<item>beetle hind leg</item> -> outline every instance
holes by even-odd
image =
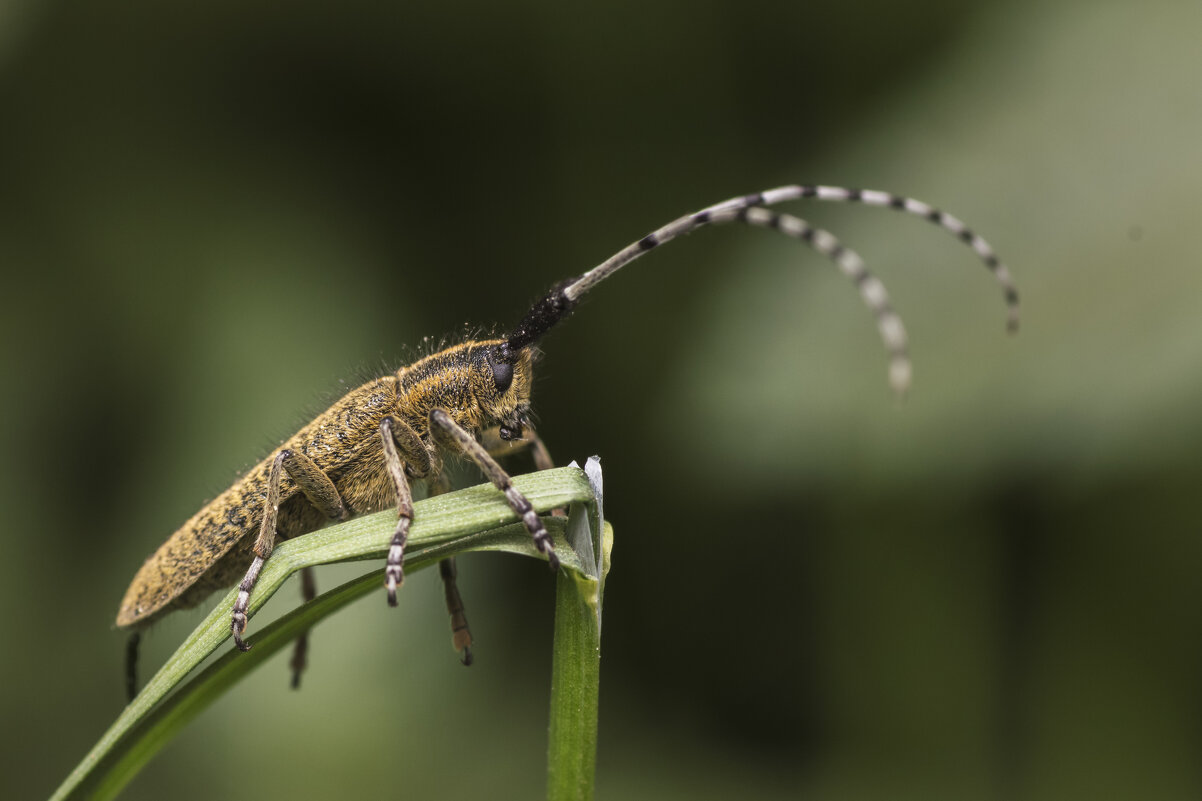
[[[265,510],[258,537],[252,549],[255,556],[239,587],[239,592],[231,614],[231,630],[237,647],[244,652],[251,649],[243,638],[248,618],[249,600],[263,566],[273,550],[277,534],[276,527],[279,511],[281,474],[285,469],[311,504],[333,519],[344,519],[347,515],[346,507],[331,479],[310,459],[300,451],[286,448],[280,451],[272,461],[268,482]]]
[[[299,689],[301,677],[307,666],[308,642],[309,630],[305,629],[294,642],[292,658],[289,665],[292,670],[291,689]],[[309,567],[304,567],[300,573],[302,603],[308,603],[316,598],[316,585],[314,571]]]
[[[141,635],[139,631],[135,630],[130,633],[127,643],[126,654],[126,688],[128,701],[132,702],[136,696],[138,691],[137,670],[137,664],[139,657],[139,650]]]

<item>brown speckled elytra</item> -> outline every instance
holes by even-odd
[[[447,456],[466,456],[503,492],[554,571],[559,562],[541,519],[493,457],[504,442],[529,447],[540,470],[552,466],[544,446],[528,425],[535,345],[573,310],[579,298],[621,267],[655,247],[705,225],[738,221],[775,230],[808,244],[832,260],[853,281],[874,316],[889,357],[889,381],[898,394],[907,390],[911,373],[904,328],[881,282],[867,271],[860,257],[830,234],[796,217],[764,208],[783,201],[809,198],[889,207],[923,217],[955,235],[973,249],[1002,286],[1008,309],[1008,327],[1017,328],[1019,300],[1011,276],[989,245],[956,218],[917,200],[884,192],[835,187],[791,185],[728,200],[674,220],[623,249],[593,269],[554,286],[505,337],[460,343],[352,390],[185,523],[142,565],[119,608],[117,626],[132,629],[126,680],[132,697],[138,632],[167,612],[196,605],[212,592],[243,579],[231,615],[231,631],[240,650],[250,649],[244,640],[250,594],[276,540],[312,532],[326,522],[396,506],[398,518],[386,563],[385,584],[389,604],[396,605],[396,588],[402,583],[404,549],[413,514],[410,481],[425,481],[433,493],[444,490],[443,466]],[[471,638],[456,587],[454,563],[447,559],[441,566],[453,628],[453,644],[466,665],[471,662]],[[294,686],[304,666],[305,638],[301,635],[293,662]],[[312,574],[303,574],[302,593],[307,600],[314,596]],[[497,443],[492,455],[481,439]]]

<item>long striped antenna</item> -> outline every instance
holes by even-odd
[[[1011,331],[1017,330],[1019,315],[1018,293],[1010,273],[987,242],[954,216],[915,199],[876,190],[859,190],[826,186],[791,185],[730,199],[672,221],[619,251],[583,275],[559,283],[532,307],[499,348],[498,358],[508,362],[516,358],[517,352],[537,342],[557,323],[571,312],[581,297],[626,264],[658,246],[704,226],[738,221],[775,230],[806,243],[833,261],[858,287],[863,299],[876,318],[878,329],[890,357],[890,383],[899,394],[908,388],[911,371],[906,349],[906,336],[899,316],[893,311],[882,283],[867,271],[861,258],[829,233],[793,216],[774,212],[762,207],[792,200],[812,198],[826,201],[855,202],[896,209],[924,218],[957,237],[973,249],[1001,286],[1007,307],[1007,327]]]

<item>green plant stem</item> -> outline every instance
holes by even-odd
[[[557,578],[557,590],[549,733],[547,797],[549,801],[585,801],[592,799],[595,769],[600,659],[600,633],[595,612],[584,600],[574,577],[561,572]]]
[[[588,512],[577,512],[569,522],[567,536],[584,569],[578,571],[560,571],[557,577],[556,606],[548,747],[547,801],[591,801],[594,793],[597,746],[600,665],[600,642],[604,581],[608,571],[612,532],[601,520],[599,466],[591,463],[587,467],[598,501]],[[584,514],[596,515],[592,521],[583,521]]]

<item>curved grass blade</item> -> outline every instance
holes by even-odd
[[[231,590],[146,685],[53,795],[51,799],[113,798],[137,772],[180,728],[243,676],[320,619],[382,585],[382,569],[347,583],[288,614],[250,638],[255,648],[246,654],[230,652],[183,687],[186,676],[230,637],[229,615],[237,590]],[[524,527],[512,524],[516,518],[502,494],[489,484],[417,501],[406,561],[406,571],[419,569],[446,557],[470,551],[498,550],[541,558]],[[262,572],[249,611],[252,616],[292,573],[306,566],[384,558],[395,526],[395,512],[388,511],[351,520],[279,544]],[[572,504],[593,502],[592,488],[579,468],[559,468],[516,477],[512,480],[540,513]],[[563,526],[552,520],[548,530],[558,537],[555,545],[563,563],[575,572],[585,569],[562,537]]]

